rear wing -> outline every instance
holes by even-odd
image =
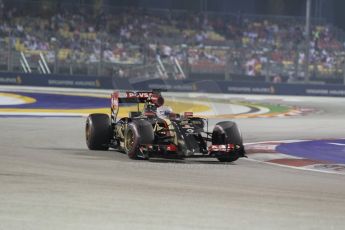
[[[119,97],[119,103],[145,103],[148,99],[154,95],[154,93],[152,92],[126,92],[126,96],[124,97]]]
[[[132,91],[128,91],[123,94],[121,94],[121,96],[119,91],[115,91],[115,92],[111,94],[111,107],[112,117],[116,118],[118,113],[120,103],[121,104],[137,104],[138,106],[138,111],[139,109],[139,104],[149,102],[153,103],[158,107],[164,104],[164,100],[162,96],[161,97],[161,92],[166,91],[166,90],[159,89],[155,89],[151,91],[140,91],[134,92]]]
[[[112,104],[117,101],[116,105],[123,103],[143,103],[147,102],[147,100],[153,97],[161,96],[161,94],[162,90],[153,90],[151,91],[136,91],[138,92],[129,91],[125,92],[125,95],[121,95],[120,97],[120,92],[116,91],[115,92],[111,94]]]

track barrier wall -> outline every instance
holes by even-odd
[[[102,89],[141,90],[147,90],[160,88],[165,89],[171,92],[189,92],[212,93],[239,94],[253,94],[276,95],[288,95],[311,96],[330,96],[345,97],[345,85],[317,84],[300,84],[282,83],[278,84],[263,82],[252,82],[248,81],[244,82],[239,81],[205,80],[195,81],[197,80],[168,80],[156,79],[136,81],[134,83],[131,79],[111,77],[86,76],[48,75],[13,73],[0,73],[0,85],[30,86],[47,87],[59,87],[93,89]]]

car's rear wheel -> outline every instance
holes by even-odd
[[[235,151],[229,153],[227,152],[218,152],[217,155],[217,159],[221,162],[230,162],[235,161],[241,156],[244,154],[243,143],[242,136],[238,127],[236,123],[234,122],[228,121],[224,121],[216,124],[213,131],[212,136],[212,144],[215,145],[224,145],[233,144],[241,147]]]
[[[86,142],[87,145],[90,150],[108,150],[109,148],[110,141],[111,137],[111,130],[110,119],[108,115],[106,114],[90,114],[87,119],[85,128]]]
[[[124,148],[125,152],[131,160],[132,159],[145,159],[149,156],[147,156],[140,150],[140,146],[144,144],[152,144],[154,140],[154,133],[153,128],[151,123],[145,120],[136,120],[129,124],[125,132],[125,139]]]

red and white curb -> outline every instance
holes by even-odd
[[[212,116],[207,116],[210,118],[227,118],[231,119],[250,118],[281,118],[286,117],[301,116],[305,116],[311,113],[313,113],[317,111],[318,110],[307,108],[293,108],[286,112],[280,113],[282,112],[277,112],[257,113],[231,114],[227,114]]]
[[[279,114],[278,113],[277,117],[296,116],[304,116],[310,113],[316,112],[316,110],[311,108],[297,108],[293,109],[285,113]]]
[[[299,157],[294,156],[281,153],[277,151],[277,147],[281,144],[286,143],[291,143],[307,141],[308,140],[287,140],[283,141],[273,141],[265,142],[249,143],[245,144],[247,160],[266,163],[267,164],[291,168],[302,170],[306,170],[326,173],[337,174],[345,175],[345,164],[333,164],[326,162],[320,161]]]

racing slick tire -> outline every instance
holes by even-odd
[[[142,153],[140,149],[140,145],[147,144],[152,144],[154,140],[154,133],[153,128],[151,123],[145,120],[135,120],[129,124],[125,132],[125,141],[124,150],[130,159],[146,159],[149,157]]]
[[[231,121],[224,121],[216,124],[213,130],[212,137],[212,144],[215,145],[223,145],[232,144],[241,146],[240,149],[230,154],[225,152],[219,152],[217,155],[217,159],[221,162],[231,162],[236,161],[239,157],[244,156],[244,152],[242,136],[240,131],[236,123]]]
[[[111,137],[111,130],[110,119],[108,115],[106,114],[91,114],[87,117],[85,129],[86,137],[86,141],[87,145],[90,150],[108,150],[109,148],[110,141]]]

